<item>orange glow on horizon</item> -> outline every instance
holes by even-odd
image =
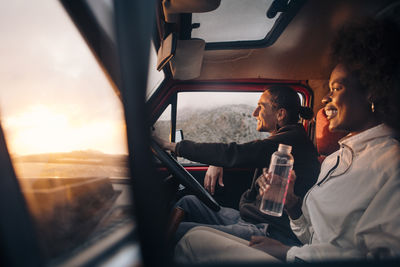
[[[8,148],[11,153],[20,155],[59,152],[67,152],[77,150],[84,150],[91,149],[100,151],[111,154],[127,154],[125,128],[125,123],[121,120],[104,120],[80,121],[79,115],[75,117],[49,108],[43,105],[35,105],[16,115],[11,117],[6,117],[3,123],[3,127],[6,133]]]

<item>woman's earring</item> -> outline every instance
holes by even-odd
[[[372,101],[371,106],[371,110],[373,114],[375,111],[374,101],[373,103]]]

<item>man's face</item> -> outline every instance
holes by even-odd
[[[276,130],[278,121],[277,118],[277,112],[275,108],[273,107],[270,94],[268,91],[265,91],[260,98],[258,102],[257,106],[252,115],[257,119],[257,131],[264,132],[272,132]]]

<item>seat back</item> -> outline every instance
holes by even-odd
[[[329,122],[324,111],[324,108],[322,108],[317,112],[316,119],[316,127],[315,132],[316,144],[319,155],[319,159],[321,163],[325,158],[327,156],[339,149],[338,141],[348,133],[344,132],[333,132],[329,131]]]

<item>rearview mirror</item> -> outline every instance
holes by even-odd
[[[184,140],[183,130],[176,130],[175,138],[175,142],[179,142],[183,140]]]

